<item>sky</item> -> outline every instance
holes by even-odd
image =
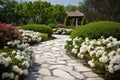
[[[42,1],[47,1],[50,2],[51,4],[61,4],[64,5],[65,7],[66,5],[71,4],[71,5],[79,5],[79,2],[82,2],[83,0],[42,0]],[[36,0],[22,0],[22,1],[36,1]],[[18,1],[18,0],[17,0]],[[20,0],[19,1],[20,1]]]

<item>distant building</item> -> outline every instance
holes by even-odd
[[[68,18],[71,18],[69,19],[74,18],[75,18],[75,19],[76,26],[75,24],[76,28],[79,24],[79,20],[80,22],[84,16],[85,15],[81,12],[77,10],[73,10],[75,11],[69,11],[67,12]]]

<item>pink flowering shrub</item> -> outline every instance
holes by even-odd
[[[0,48],[4,48],[3,47],[6,43],[7,42],[18,38],[19,36],[19,31],[16,27],[11,24],[1,23],[0,21]]]

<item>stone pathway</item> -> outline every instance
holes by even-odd
[[[63,35],[54,35],[57,39],[52,40],[40,43],[40,44],[33,46],[34,49],[37,54],[36,55],[36,60],[34,64],[33,63],[34,70],[30,71],[30,73],[27,80],[104,80],[104,79],[100,77],[95,72],[94,74],[90,68],[88,68],[81,63],[78,63],[78,62],[67,55],[64,49],[64,41],[69,38],[69,36]]]

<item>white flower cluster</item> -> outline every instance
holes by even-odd
[[[15,80],[19,80],[19,77],[22,75],[28,75],[28,70],[29,66],[31,66],[33,61],[35,60],[35,52],[34,54],[32,47],[31,49],[27,43],[23,43],[25,44],[19,44],[17,45],[18,49],[11,52],[7,53],[4,52],[0,53],[0,66],[4,66],[2,72],[2,79],[6,79],[10,78],[8,79],[12,80],[10,79]],[[8,71],[8,72],[4,69],[11,69],[9,70]],[[16,44],[17,43],[13,43],[11,44]],[[14,47],[16,45],[12,46]],[[11,45],[10,43],[9,45]]]
[[[77,54],[78,57],[82,59],[87,55],[91,60],[88,61],[88,63],[91,67],[95,67],[97,64],[93,62],[98,61],[98,63],[106,65],[104,66],[105,70],[109,71],[110,73],[114,73],[115,71],[120,70],[120,41],[118,41],[115,37],[114,39],[111,35],[110,37],[105,39],[105,38],[102,37],[99,39],[98,40],[94,39],[91,40],[87,38],[86,38],[83,42],[81,38],[76,38],[71,41],[72,43],[72,47],[73,46],[71,50],[72,53]],[[68,43],[68,41],[66,41],[67,46],[71,45],[71,43]],[[67,49],[69,49],[68,47]]]
[[[15,40],[7,42],[7,45],[10,47],[16,47],[16,45],[20,44],[20,40]]]
[[[60,34],[67,35],[72,34],[70,33],[74,30],[73,29],[61,28],[56,28],[52,30],[54,31],[53,32],[56,34]]]
[[[21,33],[22,39],[23,37],[23,42],[28,43],[36,42],[40,42],[41,40],[41,34],[38,32],[31,31],[27,30],[19,30]]]

